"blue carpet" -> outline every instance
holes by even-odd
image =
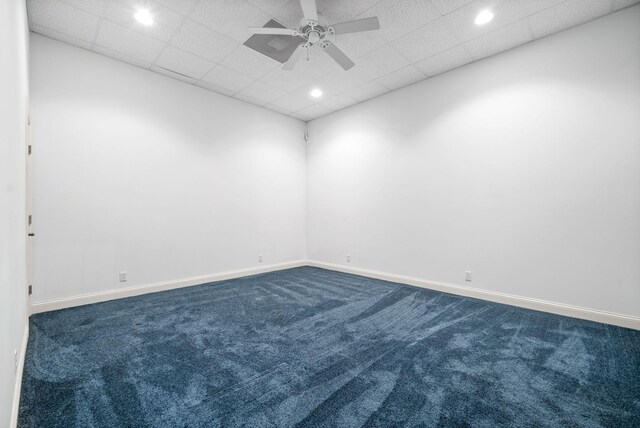
[[[278,427],[303,426],[514,427],[640,427],[640,332],[371,279],[306,267],[35,315],[31,319],[19,417],[20,427]]]

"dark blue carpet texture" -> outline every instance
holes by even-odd
[[[304,267],[35,315],[31,319],[19,418],[19,427],[375,427],[640,427],[640,332],[372,279],[308,267]]]

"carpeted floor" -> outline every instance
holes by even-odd
[[[22,391],[19,427],[287,427],[291,426],[532,427],[640,427],[640,332],[345,274],[305,267],[32,316]]]

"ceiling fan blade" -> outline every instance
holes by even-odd
[[[367,18],[345,22],[331,25],[330,27],[336,35],[343,34],[359,32],[376,30],[380,29],[379,19],[376,17],[370,17],[372,18]]]
[[[306,44],[301,44],[292,54],[286,63],[284,64],[283,69],[289,71],[293,70],[295,66],[299,61],[305,54],[307,49]]]
[[[322,46],[326,53],[334,59],[344,70],[348,70],[354,66],[355,64],[346,54],[332,43],[328,42],[324,42]]]
[[[318,18],[316,2],[315,0],[300,0],[304,16],[307,21],[311,21],[318,22]]]
[[[299,33],[295,30],[290,29],[286,28],[278,28],[256,27],[251,27],[248,29],[251,34],[272,35],[282,35],[297,36]]]

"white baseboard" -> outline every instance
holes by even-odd
[[[27,320],[24,330],[20,354],[19,364],[16,371],[15,380],[13,401],[11,415],[10,428],[16,428],[18,421],[18,415],[21,392],[21,387],[24,369],[27,345],[29,336],[29,324]]]
[[[427,280],[358,268],[316,261],[308,261],[308,265],[321,268],[394,282],[406,284],[438,291],[490,301],[540,311],[614,325],[633,329],[640,330],[640,317],[624,315],[548,301],[486,290]]]
[[[118,299],[156,292],[192,286],[264,273],[298,267],[307,265],[306,260],[295,261],[225,272],[209,275],[155,283],[99,292],[34,303],[31,306],[31,314],[39,313]]]

